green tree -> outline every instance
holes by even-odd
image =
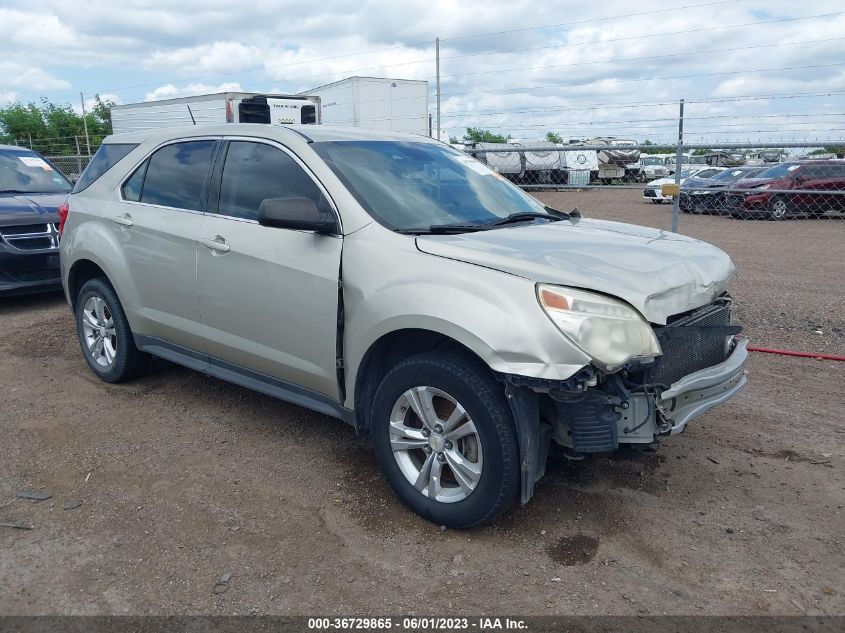
[[[827,146],[814,150],[808,154],[810,155],[833,154],[837,155],[839,157],[845,155],[845,146]]]
[[[505,136],[498,134],[479,128],[467,128],[466,133],[463,138],[465,142],[507,143],[511,136]]]
[[[656,149],[641,149],[641,154],[662,154],[667,153],[666,150]],[[642,145],[649,146],[654,144],[651,140],[647,139],[643,141]]]
[[[557,144],[564,144],[563,138],[560,134],[553,132],[547,132],[546,137],[546,141]]]
[[[0,109],[0,136],[6,142],[17,142],[49,155],[68,155],[76,153],[76,136],[82,144],[86,123],[92,151],[97,148],[104,137],[112,133],[110,110],[113,103],[107,100],[102,100],[97,94],[94,105],[84,118],[68,104],[55,104],[43,98],[40,104],[32,103],[24,104],[17,102]]]

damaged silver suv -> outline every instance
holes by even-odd
[[[62,220],[61,263],[64,289],[76,319],[82,353],[93,372],[108,383],[131,379],[148,353],[344,420],[370,436],[382,471],[400,499],[419,514],[439,524],[462,528],[490,521],[516,500],[527,502],[543,472],[551,440],[574,456],[613,451],[624,444],[647,445],[683,430],[690,421],[735,395],[745,385],[746,342],[732,323],[728,286],[736,272],[725,252],[694,239],[647,228],[591,219],[549,208],[466,155],[436,141],[415,136],[317,126],[304,128],[230,124],[161,130],[110,137],[104,146],[121,145],[120,159],[87,187],[72,194]]]

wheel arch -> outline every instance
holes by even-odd
[[[359,432],[368,432],[370,428],[371,407],[375,393],[382,379],[390,369],[403,360],[424,352],[441,349],[457,353],[467,358],[468,362],[474,363],[488,371],[494,371],[478,352],[455,338],[441,331],[418,327],[408,327],[390,331],[380,336],[368,347],[354,373],[354,382],[353,401],[356,414],[356,426]]]
[[[79,292],[83,285],[89,280],[100,277],[109,278],[102,267],[92,260],[87,258],[75,261],[69,270],[67,284],[68,293],[71,305],[74,311],[76,310],[76,304]]]

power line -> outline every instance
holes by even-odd
[[[753,114],[737,116],[735,115],[716,115],[696,117],[684,116],[685,123],[689,121],[721,119],[754,118],[752,119],[769,118],[806,118],[816,116],[833,116],[840,117],[845,116],[845,112],[818,112],[814,113],[787,113]],[[576,122],[566,121],[568,125],[608,123],[606,124],[631,123],[670,122],[678,123],[677,115],[674,117],[670,117],[647,119],[622,119],[599,121],[592,121]],[[456,114],[444,113],[445,118],[463,118],[479,116],[477,113],[468,112],[466,113]],[[502,116],[497,114],[487,114],[486,116]]]
[[[124,87],[103,89],[96,92],[113,92],[158,86],[162,84],[201,81],[244,74],[264,70],[275,70],[294,66],[395,50],[402,48],[412,48],[423,45],[432,45],[433,39],[419,42],[363,51],[359,51],[340,55],[305,60],[272,66],[257,66],[233,72],[168,80],[162,80],[157,82]],[[454,41],[491,35],[498,35],[510,33],[575,25],[677,11],[740,2],[745,0],[721,0],[714,2],[666,8],[635,13],[612,16],[606,16],[564,23],[526,27],[504,31],[479,33],[449,38],[441,38],[441,41]],[[394,65],[404,65],[432,60],[428,58]],[[295,81],[298,79],[279,79],[278,81]],[[791,18],[785,21],[805,18]]]
[[[459,113],[520,113],[548,111],[594,110],[615,109],[637,109],[647,107],[664,105],[677,107],[677,99],[670,100],[654,101],[587,103],[575,105],[541,107],[537,106],[528,106],[495,110],[495,109],[471,111],[453,111]],[[763,100],[770,100],[823,97],[845,95],[845,91],[841,92],[819,92],[784,94],[754,95],[744,95],[721,98],[685,99],[686,103],[716,103]]]
[[[636,40],[658,37],[713,31],[722,31],[726,29],[731,29],[762,25],[791,22],[822,18],[827,18],[844,14],[845,12],[834,12],[822,14],[776,19],[730,25],[726,25],[657,33],[649,33],[632,36],[575,42],[534,47],[493,51],[486,51],[446,57],[441,57],[441,60],[447,60],[521,52],[529,52],[542,50],[585,46],[623,41]]]
[[[800,42],[792,42],[754,45],[699,51],[690,51],[678,53],[591,61],[552,65],[520,67],[444,75],[440,77],[457,78],[471,76],[528,70],[584,66],[619,62],[674,58],[705,54],[787,46],[795,46],[834,41],[838,41],[842,38],[827,38]],[[316,74],[271,80],[252,84],[255,87],[264,86],[279,83],[291,83],[311,79],[323,79],[388,68],[432,62],[431,57],[389,64],[380,64],[368,67],[344,70],[323,74]],[[639,39],[643,37],[653,37],[654,35],[620,38],[613,40],[600,40],[539,48],[563,48],[573,46],[582,46],[626,39]],[[442,59],[455,59],[476,56],[485,53],[476,53],[471,55],[446,57]],[[809,18],[803,17],[750,24],[763,24],[781,21],[790,21]],[[843,14],[844,11],[808,17],[824,17]],[[681,31],[676,33],[685,33],[697,31],[714,30],[710,28],[687,31]],[[432,75],[421,79],[427,81],[435,79]],[[490,53],[497,54],[508,51]]]
[[[619,58],[586,62],[580,62],[568,64],[561,64],[510,68],[449,75],[441,75],[441,79],[445,77],[462,77],[489,74],[493,74],[529,70],[538,70],[554,68],[572,67],[622,62],[672,58],[706,54],[786,46],[793,46],[828,42],[833,41],[841,41],[842,37],[836,37],[810,41],[752,45],[747,46],[699,51],[691,51],[680,53],[624,58]]]
[[[493,35],[501,35],[540,29],[554,28],[558,28],[596,22],[612,20],[677,11],[687,9],[692,9],[741,2],[745,0],[718,0],[718,1],[700,4],[687,5],[640,12],[621,15],[601,17],[562,23],[518,28],[495,32],[480,33],[454,37],[450,38],[441,38],[441,42],[446,41],[454,41]]]
[[[443,96],[458,96],[481,93],[485,94],[515,92],[529,90],[535,90],[551,88],[590,85],[598,83],[620,83],[661,80],[696,78],[758,72],[782,71],[787,70],[800,70],[840,66],[845,65],[845,62],[835,62],[828,64],[819,64],[799,66],[749,69],[711,73],[700,73],[685,75],[623,79],[612,79],[575,83],[553,84],[503,89],[479,90],[456,93],[444,93]]]

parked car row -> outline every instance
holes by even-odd
[[[845,160],[816,161],[787,162],[767,165],[747,165],[729,168],[721,167],[702,167],[683,170],[680,180],[679,209],[684,212],[728,215],[744,219],[761,217],[778,220],[798,214],[820,217],[831,211],[845,211]],[[654,203],[671,202],[671,197],[662,194],[662,185],[676,182],[673,177],[650,181],[644,189],[643,198]]]

